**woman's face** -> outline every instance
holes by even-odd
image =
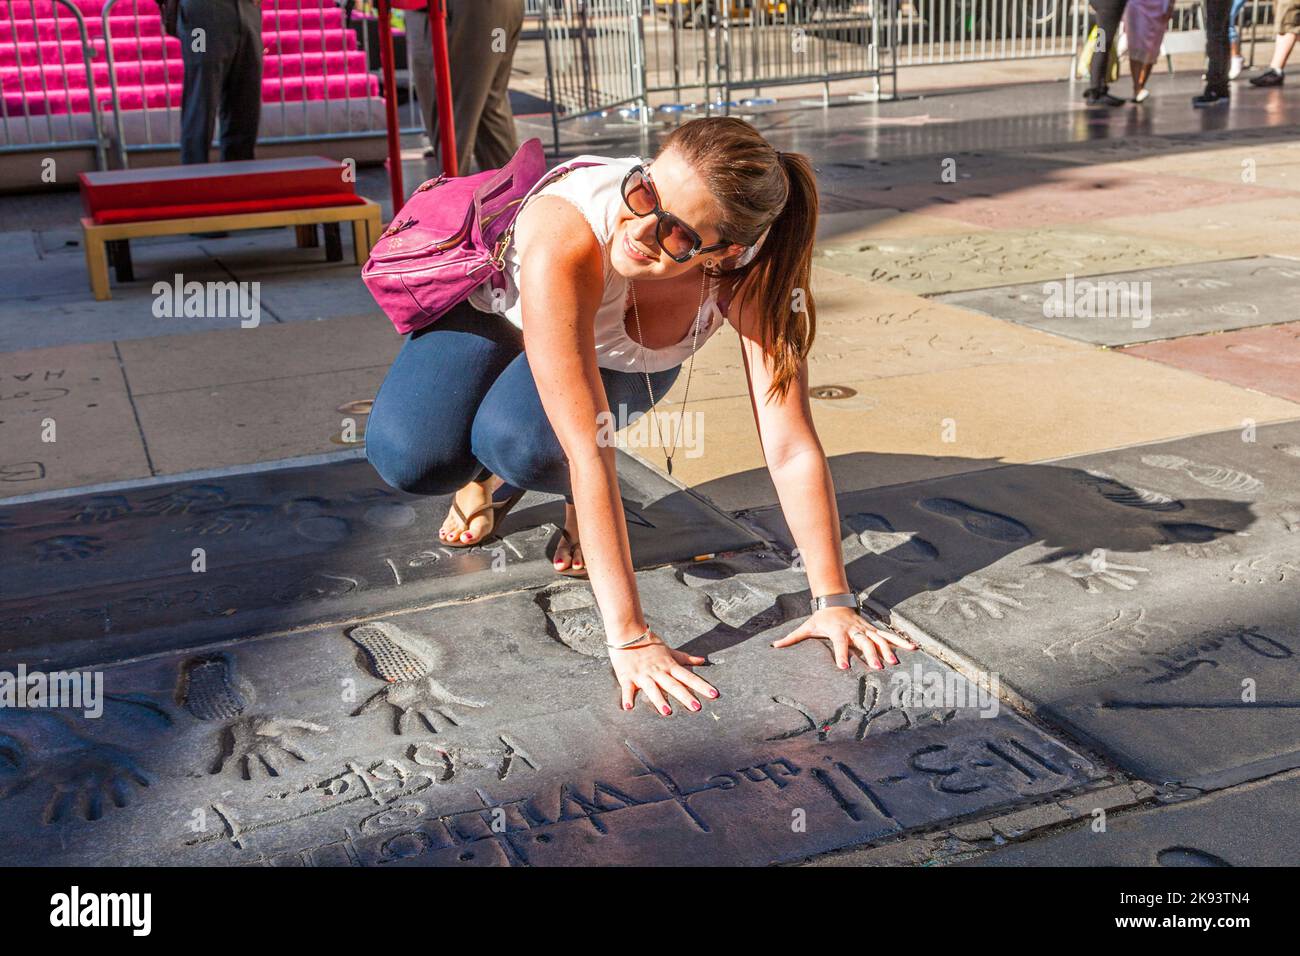
[[[737,254],[745,247],[737,245],[696,256],[684,263],[678,263],[659,247],[656,237],[657,217],[652,214],[638,217],[620,200],[621,213],[613,232],[610,251],[611,265],[618,274],[630,279],[665,279],[679,276],[699,267],[710,257],[716,262],[723,257]],[[714,224],[718,217],[716,206],[703,180],[671,150],[665,150],[647,167],[662,209],[673,214],[700,235],[703,247],[716,244],[721,238]]]

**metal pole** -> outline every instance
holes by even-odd
[[[442,165],[444,174],[450,177],[458,176],[458,155],[455,141],[454,120],[454,105],[452,95],[446,27],[446,0],[430,0],[430,21],[435,83],[439,120],[439,143],[442,154]]]
[[[558,156],[560,144],[558,121],[558,84],[556,83],[555,70],[552,60],[549,18],[550,0],[542,0],[542,29],[546,70],[546,87],[552,123],[554,154]]]
[[[400,126],[397,110],[393,44],[390,0],[378,0],[377,13],[379,20],[379,32],[381,67],[384,87],[388,157],[387,161],[394,217],[405,202],[401,161]]]

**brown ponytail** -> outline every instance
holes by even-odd
[[[811,264],[818,209],[816,181],[810,161],[803,153],[778,153],[752,125],[736,117],[704,117],[680,125],[664,141],[662,150],[673,149],[701,172],[719,204],[720,219],[717,228],[722,238],[744,245],[754,244],[770,224],[770,230],[753,260],[734,271],[733,304],[749,296],[757,305],[760,336],[773,379],[768,398],[786,395],[812,345],[815,332],[815,306],[811,292]],[[723,259],[723,270],[731,264]]]

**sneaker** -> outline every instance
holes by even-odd
[[[1260,75],[1253,77],[1249,80],[1250,84],[1257,87],[1275,87],[1283,85],[1285,76],[1282,72],[1270,67]]]
[[[1105,90],[1096,90],[1090,89],[1085,91],[1084,96],[1085,101],[1090,105],[1103,105],[1113,107],[1122,106],[1125,101],[1110,94]]]
[[[1234,80],[1238,78],[1242,72],[1244,65],[1244,61],[1242,56],[1238,55],[1231,57],[1229,73],[1229,80]]]
[[[1193,98],[1192,105],[1196,108],[1201,108],[1220,105],[1228,105],[1230,98],[1227,89],[1217,90],[1207,87],[1203,93]]]
[[[1133,102],[1139,104],[1144,102],[1150,97],[1149,89],[1143,88],[1135,96]]]

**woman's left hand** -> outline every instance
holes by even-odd
[[[878,669],[898,663],[893,647],[914,651],[918,647],[909,640],[888,630],[876,626],[853,608],[829,607],[816,612],[791,634],[774,642],[772,646],[778,648],[789,647],[811,638],[830,639],[836,662],[841,669],[849,669],[850,648],[858,653],[870,668]]]

